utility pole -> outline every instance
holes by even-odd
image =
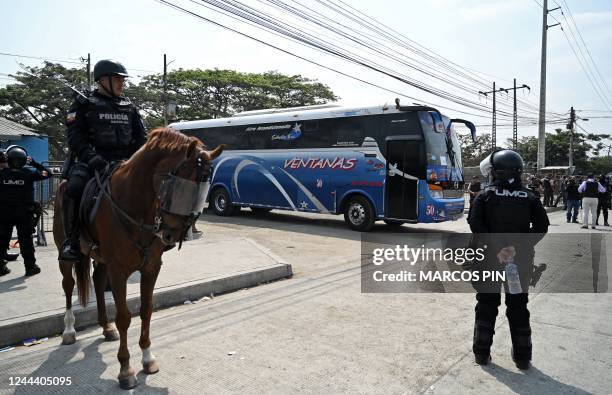
[[[168,126],[167,111],[167,58],[165,53],[163,56],[163,93],[162,97],[163,105],[163,112],[164,126]]]
[[[493,94],[492,117],[492,145],[491,151],[493,152],[496,148],[496,92],[501,92],[506,90],[502,88],[496,90],[496,84],[497,83],[493,82],[493,90],[486,92],[480,91],[477,93],[482,94],[486,97],[487,95],[491,93]]]
[[[569,162],[568,164],[570,168],[570,170],[573,165],[573,161],[574,151],[573,144],[574,126],[576,121],[574,107],[573,109],[573,105],[570,110],[570,121],[568,125],[567,126],[570,134],[569,147]]]
[[[513,117],[513,149],[516,150],[517,148],[518,135],[517,114],[517,102],[516,91],[519,89],[525,89],[530,90],[530,87],[525,84],[517,88],[516,83],[516,78],[514,78],[513,88],[502,89],[507,92],[512,90],[514,94],[514,99],[513,110],[514,108]]]
[[[87,88],[90,89],[91,89],[91,62],[90,53],[88,53],[87,58]]]
[[[548,28],[559,25],[559,23],[549,26],[547,23],[547,17],[548,13],[561,8],[559,7],[549,10],[547,7],[548,0],[543,0],[542,46],[541,59],[540,97],[539,114],[538,148],[537,157],[537,170],[545,166],[545,124],[546,102],[546,66],[547,32]]]

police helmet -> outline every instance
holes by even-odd
[[[8,148],[6,152],[7,160],[9,168],[14,169],[19,169],[23,168],[26,164],[28,155],[26,150],[22,147],[14,145]]]
[[[101,77],[106,76],[118,76],[129,77],[126,68],[119,62],[107,59],[105,59],[97,62],[94,67],[93,74],[95,81],[99,81]]]
[[[519,181],[523,170],[523,161],[521,156],[513,150],[506,149],[494,152],[486,158],[480,163],[480,170],[484,176],[492,176],[493,180],[506,181],[516,180]]]

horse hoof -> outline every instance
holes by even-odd
[[[74,332],[67,332],[69,333],[64,333],[62,336],[62,345],[70,345],[75,343],[76,341],[76,333]]]
[[[143,365],[143,372],[146,374],[154,374],[158,372],[159,372],[159,366],[156,361],[151,361],[151,362],[144,364]]]
[[[119,340],[119,334],[117,330],[110,330],[108,331],[103,331],[103,335],[105,339],[105,341],[115,341]]]
[[[132,375],[125,378],[119,378],[119,385],[121,389],[126,390],[132,389],[139,385],[136,376]]]

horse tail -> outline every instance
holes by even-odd
[[[80,302],[81,306],[86,307],[89,301],[90,285],[91,281],[90,270],[91,266],[89,257],[85,256],[75,263],[74,267],[77,280],[78,297]]]

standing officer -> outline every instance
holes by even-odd
[[[530,314],[527,308],[529,280],[533,269],[534,246],[548,230],[549,222],[546,212],[539,198],[529,189],[522,186],[521,177],[523,162],[519,154],[511,150],[502,150],[493,153],[480,163],[482,175],[492,178],[492,184],[476,197],[473,208],[468,219],[472,233],[478,234],[497,233],[493,235],[482,235],[484,240],[488,240],[488,255],[493,257],[498,268],[504,270],[506,263],[514,261],[518,267],[522,293],[509,293],[508,283],[503,284],[506,290],[505,303],[512,341],[512,358],[519,369],[528,369],[532,354]],[[501,300],[500,288],[502,283],[495,283],[486,290],[474,284],[477,290],[476,299],[473,347],[476,363],[486,365],[490,360],[490,348],[492,344],[496,318]],[[526,243],[524,237],[517,237],[506,233],[534,233]]]
[[[124,66],[118,62],[110,60],[100,60],[94,67],[93,76],[98,85],[97,89],[87,97],[78,94],[67,115],[68,143],[70,150],[76,157],[77,161],[70,171],[63,202],[63,220],[67,238],[59,253],[59,260],[77,260],[80,256],[78,217],[79,204],[85,186],[96,170],[101,172],[109,162],[127,159],[146,142],[146,130],[137,109],[123,94],[125,79],[128,75]]]
[[[10,253],[7,251],[4,252],[4,255],[0,250],[0,266],[4,265],[3,264],[3,261],[14,261],[18,258],[19,254],[14,254]],[[8,167],[6,152],[4,149],[0,149],[0,171]],[[0,269],[0,272],[2,272],[2,269]]]
[[[40,273],[40,269],[36,264],[34,245],[32,240],[34,197],[34,182],[47,179],[50,173],[48,169],[27,156],[27,152],[22,147],[13,146],[8,148],[6,154],[8,167],[0,171],[0,251],[4,252],[8,249],[14,226],[16,226],[21,255],[24,260],[26,271],[25,275],[30,276]],[[5,263],[0,263],[0,275],[8,274],[10,270],[6,268]],[[26,167],[29,163],[35,170]]]

